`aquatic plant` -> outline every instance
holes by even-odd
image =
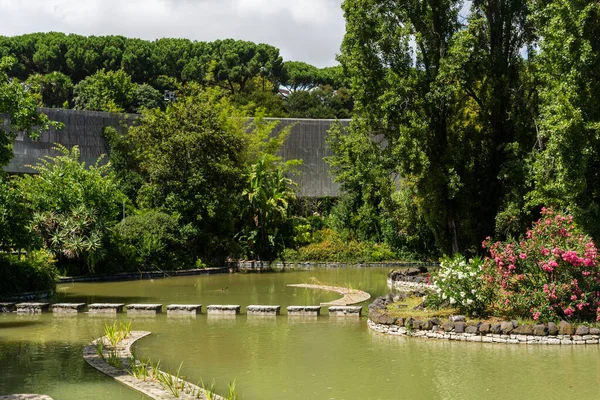
[[[180,373],[183,363],[182,361],[177,371],[175,376],[170,373],[160,372],[156,376],[156,378],[164,389],[170,392],[174,397],[178,398],[182,389],[185,388],[185,382],[180,377]]]
[[[128,358],[129,368],[128,373],[136,378],[141,380],[146,381],[146,379],[150,377],[149,368],[152,362],[148,359],[144,360],[137,360],[135,356],[133,356]]]
[[[159,374],[161,373],[160,369],[160,365],[161,361],[160,358],[155,364],[151,362],[150,364],[151,374],[153,379],[158,379]]]
[[[238,398],[238,396],[236,390],[236,380],[234,379],[233,381],[229,383],[228,388],[228,393],[227,400],[237,400]]]
[[[104,343],[102,339],[99,339],[95,341],[94,346],[96,353],[100,358],[104,359],[105,357],[103,351],[104,347]]]
[[[115,351],[111,351],[105,359],[108,364],[116,368],[121,369],[122,369],[123,365],[121,360],[117,353]]]
[[[128,321],[127,323],[115,321],[112,325],[105,322],[105,335],[107,336],[108,340],[112,347],[116,346],[119,342],[130,335],[131,329],[131,321]]]

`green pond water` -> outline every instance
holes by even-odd
[[[139,341],[135,346],[138,356],[161,360],[164,369],[176,370],[183,361],[182,373],[192,382],[215,380],[218,391],[226,392],[229,381],[235,379],[240,398],[246,400],[287,399],[516,399],[581,398],[600,398],[600,346],[531,346],[452,342],[385,336],[369,331],[365,319],[357,320],[329,319],[326,313],[317,319],[288,318],[285,314],[271,319],[247,317],[244,313],[245,306],[251,304],[280,304],[284,314],[286,305],[314,305],[339,298],[338,294],[285,286],[291,283],[308,283],[312,276],[325,284],[346,285],[365,290],[375,296],[387,293],[385,268],[339,268],[297,272],[201,276],[112,283],[82,283],[61,285],[54,301],[85,302],[161,303],[242,304],[242,314],[232,319],[207,317],[205,313],[194,318],[175,318],[165,316],[127,318],[126,313],[115,318],[133,321],[133,329],[151,331],[152,335]],[[44,393],[58,400],[91,399],[146,399],[146,397],[116,382],[90,367],[82,360],[82,348],[93,339],[103,334],[103,324],[112,318],[82,314],[75,317],[59,317],[50,313],[37,316],[20,316],[0,313],[0,394],[17,393]]]

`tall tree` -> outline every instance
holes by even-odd
[[[60,125],[49,120],[46,115],[37,111],[37,104],[35,96],[26,89],[18,80],[9,78],[7,72],[15,64],[16,60],[11,57],[0,58],[0,127],[4,129],[0,134],[0,167],[5,166],[9,162],[13,155],[12,148],[12,144],[19,130],[23,131],[31,137],[35,138],[39,137],[40,133],[52,127],[59,127]]]
[[[235,231],[234,221],[238,214],[237,203],[243,183],[243,168],[245,160],[245,133],[243,123],[228,100],[213,89],[181,97],[165,111],[157,109],[144,111],[137,124],[129,129],[128,134],[143,177],[145,181],[138,194],[138,204],[142,207],[158,209],[177,217],[188,243],[191,254],[221,261],[228,253]]]
[[[537,207],[550,204],[567,209],[574,215],[580,225],[596,239],[600,238],[600,111],[598,104],[600,96],[600,3],[580,0],[557,1],[553,0],[534,1],[534,18],[539,34],[539,55],[536,60],[538,68],[536,76],[540,83],[540,95],[539,138],[536,148],[534,169],[535,189],[528,197],[530,207]]]
[[[136,84],[131,81],[131,77],[122,70],[114,71],[106,71],[103,69],[79,82],[74,88],[74,101],[76,109],[112,112],[131,112],[134,100]]]
[[[283,72],[283,62],[278,49],[272,46],[264,44],[257,44],[250,42],[229,39],[225,40],[212,42],[213,49],[211,54],[214,61],[209,70],[212,74],[212,81],[228,90],[233,94],[244,91],[249,81],[253,78],[258,76],[274,82],[280,82]]]
[[[294,92],[298,90],[310,90],[319,85],[319,69],[309,64],[298,61],[286,61],[283,65],[283,78],[281,83],[291,91]]]
[[[347,21],[347,31],[342,47],[341,62],[351,78],[358,118],[364,120],[352,124],[351,135],[381,135],[385,142],[374,150],[383,153],[389,175],[396,173],[403,177],[399,186],[414,194],[417,208],[436,238],[437,246],[444,252],[460,252],[473,248],[486,236],[497,230],[507,234],[517,225],[509,214],[522,206],[526,188],[527,156],[535,140],[535,87],[529,80],[529,61],[520,54],[532,41],[527,1],[486,0],[474,1],[466,16],[458,15],[465,2],[452,0],[411,0],[400,3],[375,0],[346,0],[343,5]]]

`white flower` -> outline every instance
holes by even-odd
[[[471,299],[467,299],[466,303],[468,304],[466,305],[471,305],[474,301]]]
[[[466,294],[465,292],[460,292],[461,299],[462,298],[464,298]]]
[[[449,300],[450,304],[455,304],[456,302],[456,300],[452,297],[451,296]]]
[[[474,277],[478,274],[475,272],[470,272],[470,276],[473,277]]]
[[[442,293],[442,298],[444,301],[447,297],[445,293]]]
[[[439,295],[442,291],[442,289],[438,287],[436,290],[436,291]]]
[[[476,294],[476,290],[474,289],[472,289],[471,292],[474,296]]]

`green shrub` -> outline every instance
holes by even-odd
[[[313,242],[296,250],[286,250],[281,257],[287,261],[340,262],[377,262],[395,260],[396,258],[392,250],[385,244],[366,242],[362,242],[352,239],[346,240],[339,234],[333,230],[329,229],[324,229],[313,233]]]
[[[486,313],[492,299],[492,293],[482,278],[483,274],[482,268],[483,260],[478,257],[473,258],[467,262],[464,256],[458,254],[453,257],[445,257],[441,260],[440,268],[434,271],[431,276],[431,281],[434,292],[427,297],[427,304],[435,308],[439,308],[443,306],[449,306],[457,309],[461,312],[470,315],[481,315]]]
[[[176,219],[162,212],[151,210],[138,215],[134,215],[126,218],[116,225],[112,231],[111,244],[123,264],[123,268],[148,270],[161,269],[179,269],[192,262],[186,255],[185,246]]]
[[[28,257],[22,256],[4,254],[0,254],[0,274],[3,278],[0,281],[0,294],[4,296],[8,296],[24,292],[48,292],[53,293],[56,286],[56,281],[58,274],[54,265],[55,261],[52,255],[48,251],[42,250],[37,250],[29,253]]]

